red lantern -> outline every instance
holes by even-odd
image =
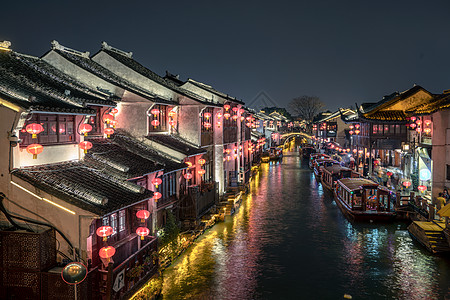
[[[204,116],[207,120],[208,119],[211,117],[211,113],[207,112],[205,114],[204,112]]]
[[[33,154],[33,159],[37,159],[37,155],[43,152],[43,146],[39,144],[29,144],[31,145],[27,146],[26,151],[31,154]]]
[[[107,259],[109,263],[109,259],[115,254],[116,250],[115,248],[111,246],[106,246],[108,247],[102,247],[99,251],[99,256],[104,259]]]
[[[411,182],[409,181],[404,181],[403,183],[403,187],[404,186],[407,188],[411,186]]]
[[[155,129],[158,125],[159,126],[160,123],[159,120],[153,120],[151,123],[152,127],[153,125]]]
[[[419,185],[418,188],[419,191],[423,192],[427,190],[427,187],[423,185]]]
[[[351,135],[353,135],[354,131],[352,130],[350,130],[349,133]]]
[[[410,126],[413,130],[417,125],[415,123],[411,123]]]
[[[417,118],[413,116],[409,118],[411,119],[410,120],[413,122],[417,119]]]
[[[221,122],[219,120],[217,123],[217,127],[220,128],[221,126]]]
[[[426,134],[430,134],[431,130],[431,128],[425,128],[424,131]]]
[[[33,123],[32,124],[28,124],[26,127],[26,132],[29,132],[27,133],[32,134],[32,138],[37,138],[37,134],[45,130],[41,124]]]
[[[118,109],[117,108],[113,108],[110,110],[110,114],[116,115],[118,113]]]
[[[356,129],[359,129],[360,125],[361,124],[356,124],[354,125]]]
[[[109,139],[110,135],[114,134],[114,129],[112,128],[106,128],[105,127],[104,132],[107,136]]]
[[[202,176],[206,173],[206,170],[202,169],[200,169],[199,171],[198,169],[198,174]]]
[[[79,129],[80,133],[84,135],[85,136],[87,136],[88,132],[92,131],[92,126],[89,124],[82,124]]]
[[[87,153],[87,150],[91,149],[93,145],[92,144],[92,143],[88,141],[84,141],[79,143],[79,148],[83,149],[85,154]]]
[[[111,122],[111,126],[112,124],[113,128],[117,128],[115,127],[117,126],[119,122],[116,120],[112,120]]]
[[[144,227],[138,227],[136,230],[137,236],[138,234],[141,238],[141,240],[144,240],[144,237],[149,235],[150,231],[148,228]]]
[[[389,177],[390,177],[394,174],[393,173],[389,171],[385,174]]]
[[[353,125],[349,125],[349,129],[353,129],[355,127]]]
[[[224,114],[224,117],[228,120],[230,118],[231,114],[227,112],[227,113]]]
[[[136,215],[140,220],[141,218],[141,222],[145,222],[145,220],[149,218],[150,214],[151,213],[147,210],[139,210],[136,214]]]
[[[172,111],[171,111],[168,113],[169,117],[173,117],[172,118],[176,116],[176,112]]]
[[[233,114],[232,119],[236,121],[238,118],[238,116],[237,115],[234,115]]]
[[[110,236],[113,232],[113,228],[110,226],[101,226],[96,230],[96,234],[104,239],[102,240],[105,241],[106,241],[108,236]]]
[[[171,127],[175,127],[176,123],[175,121],[171,120],[168,122]]]
[[[186,163],[189,169],[190,168],[192,167],[192,163],[188,161],[184,163]]]
[[[155,108],[151,110],[151,114],[155,116],[153,117],[155,117],[160,114],[160,110],[156,108]]]
[[[359,135],[360,131],[361,130],[356,129],[355,132],[356,135]]]
[[[184,177],[186,180],[190,180],[192,178],[192,174],[190,173],[186,173],[185,175],[184,173]]]
[[[240,118],[241,123],[244,119],[245,119],[242,115]]]
[[[200,165],[204,165],[206,162],[206,160],[202,158],[201,157],[198,161],[198,162]]]
[[[204,122],[204,126],[207,130],[208,129],[211,127],[211,123],[207,122]]]
[[[222,116],[222,113],[220,112],[219,111],[216,115],[216,116],[219,120]]]
[[[236,112],[240,109],[238,107],[234,107],[231,109],[235,112]]]
[[[416,130],[416,132],[420,133],[421,132],[421,128],[419,127],[417,127]]]
[[[153,185],[157,188],[158,188],[158,186],[162,183],[162,179],[160,178],[155,178],[151,181]]]
[[[224,108],[227,112],[230,108],[230,105],[226,104],[225,103]]]
[[[154,192],[154,193],[153,197],[156,201],[162,197],[162,194],[159,192]]]
[[[108,125],[113,119],[114,121],[114,116],[110,114],[105,114],[103,117],[103,121],[107,123]]]

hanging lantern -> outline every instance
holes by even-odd
[[[171,127],[175,127],[176,123],[174,120],[171,120],[168,122]]]
[[[385,174],[389,177],[390,177],[394,174],[393,173],[389,171]]]
[[[425,125],[429,126],[430,125],[432,121],[430,120],[426,120],[424,121]]]
[[[247,116],[246,119],[249,123],[250,122],[252,118],[251,116]]]
[[[154,179],[153,178],[151,182],[157,189],[158,187],[162,182],[162,179],[160,178],[155,178]]]
[[[359,135],[360,131],[361,130],[356,129],[355,132],[356,135]]]
[[[145,222],[145,220],[149,218],[150,214],[151,213],[147,210],[139,210],[136,214],[137,218],[138,218],[142,221],[140,222]]]
[[[32,124],[28,124],[26,127],[26,132],[29,132],[27,133],[32,134],[32,139],[37,138],[37,134],[45,130],[41,124],[33,123]]]
[[[353,135],[354,131],[352,130],[350,130],[349,133],[351,135]]]
[[[426,128],[423,130],[426,134],[430,134],[431,130],[431,128]]]
[[[110,114],[105,114],[103,117],[103,121],[107,123],[108,125],[113,119],[114,121],[114,116]]]
[[[402,183],[404,187],[405,186],[407,188],[409,188],[411,186],[411,182],[409,181],[405,181]]]
[[[378,160],[374,160],[374,164],[377,165],[381,162]]]
[[[199,171],[198,169],[198,174],[202,176],[206,173],[206,170],[202,169],[200,169]]]
[[[416,132],[420,133],[421,132],[421,128],[419,127],[417,127],[416,130]]]
[[[354,125],[356,129],[359,129],[360,125],[361,124],[356,124]]]
[[[412,123],[408,126],[411,126],[409,127],[413,129],[417,126],[416,123]]]
[[[211,123],[207,122],[203,122],[205,123],[203,124],[206,129],[212,128],[211,127]]]
[[[356,153],[357,151],[357,149],[353,149],[353,153]]]
[[[355,127],[353,125],[349,125],[349,129],[353,129]]]
[[[219,111],[216,115],[216,116],[219,120],[222,116],[222,113],[220,112]]]
[[[172,118],[176,116],[176,112],[175,111],[171,111],[167,114],[170,115],[168,116]]]
[[[238,119],[238,115],[234,115],[233,114],[232,119],[236,121]]]
[[[151,125],[155,127],[153,128],[155,128],[160,125],[160,124],[159,120],[155,120],[157,119],[153,120],[152,119]]]
[[[114,129],[115,127],[116,129],[116,125],[117,126],[119,122],[117,120],[113,120],[110,122]]]
[[[186,173],[185,175],[184,173],[184,178],[187,180],[189,180],[193,177],[191,173]]]
[[[350,152],[350,148],[347,148],[346,151],[349,152]]]
[[[206,162],[206,160],[202,158],[198,160],[198,162],[200,165],[204,165]]]
[[[228,120],[230,118],[231,114],[227,112],[227,113],[224,114],[224,117]]]
[[[210,116],[211,118],[211,113],[207,112],[203,114],[204,117],[209,120]]]
[[[83,141],[79,143],[79,148],[83,149],[85,154],[87,153],[87,150],[91,149],[93,146],[91,142],[87,141]]]
[[[230,108],[230,105],[229,104],[226,104],[225,103],[224,108],[227,112]]]
[[[420,126],[422,123],[420,119],[416,121],[416,124]]]
[[[238,112],[239,108],[237,107],[233,107],[232,109],[236,114]]]
[[[104,132],[107,136],[108,139],[110,136],[110,135],[114,134],[114,129],[112,128],[106,128],[105,127]]]
[[[142,241],[143,239],[144,241],[144,237],[149,235],[150,231],[147,227],[138,227],[136,230],[136,234],[140,236]]]
[[[242,115],[240,118],[241,123],[244,119],[245,119]]]
[[[221,126],[221,122],[219,121],[217,121],[217,127],[220,128]]]
[[[244,109],[240,108],[239,111],[240,114],[243,114],[244,113]]]
[[[159,192],[154,192],[154,193],[153,197],[156,201],[162,197],[162,194]]]
[[[192,167],[192,163],[188,161],[186,162],[185,162],[190,169]]]
[[[37,155],[43,152],[43,146],[39,144],[29,144],[31,145],[27,146],[26,151],[31,154],[33,154],[33,159],[37,159]]]
[[[111,235],[114,231],[112,227],[110,226],[100,226],[96,231],[96,233],[98,236],[103,238],[103,241],[107,241],[107,237]]]
[[[231,158],[230,155],[227,155],[226,158],[227,161],[230,161]]]
[[[151,110],[151,114],[155,117],[160,114],[160,110],[156,108],[155,108]]]
[[[427,189],[427,187],[423,185],[419,185],[418,188],[419,191],[422,192],[426,191]]]
[[[99,256],[104,259],[108,259],[107,260],[109,264],[109,259],[115,254],[116,250],[115,248],[111,246],[106,246],[108,247],[102,247],[99,251]]]
[[[80,133],[84,135],[85,136],[87,136],[88,132],[92,131],[92,126],[89,124],[82,124],[79,129]]]
[[[417,119],[417,118],[413,116],[409,118],[411,119],[410,120],[413,122]]]
[[[110,110],[110,114],[115,115],[118,113],[118,109],[117,108],[113,108]]]

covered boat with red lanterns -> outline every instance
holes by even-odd
[[[325,167],[329,167],[335,165],[339,165],[339,162],[335,160],[328,158],[321,158],[323,159],[318,159],[314,160],[313,164],[314,168],[314,173],[317,179],[317,180],[321,180],[322,172],[323,168]]]
[[[396,215],[395,208],[391,201],[391,192],[387,189],[368,179],[362,178],[344,178],[337,181],[334,191],[335,200],[337,204],[346,217],[353,221],[387,222],[395,220]]]
[[[314,167],[314,162],[316,159],[329,158],[330,158],[330,156],[326,154],[322,153],[314,153],[310,155],[309,166],[310,169],[313,169]]]
[[[334,189],[338,180],[345,178],[357,178],[361,175],[355,172],[351,169],[346,167],[344,167],[338,164],[332,164],[334,165],[322,167],[322,171],[321,182],[324,187],[330,190]]]

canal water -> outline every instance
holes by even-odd
[[[318,184],[306,163],[301,161],[297,152],[286,152],[281,163],[262,164],[260,173],[252,179],[250,193],[244,197],[241,208],[225,221],[216,225],[206,233],[168,269],[164,273],[163,299],[344,299],[344,295],[351,295],[353,299],[450,299],[450,259],[446,257],[432,256],[411,240],[404,223],[384,225],[368,224],[352,224],[344,217],[335,203],[331,193]]]

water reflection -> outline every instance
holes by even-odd
[[[283,157],[283,164],[262,164],[260,173],[252,179],[250,194],[244,197],[241,208],[224,222],[218,224],[202,237],[164,273],[164,299],[340,299],[346,293],[352,295],[354,299],[439,299],[450,298],[450,262],[446,258],[431,256],[411,241],[404,224],[381,225],[371,224],[352,224],[345,219],[335,204],[331,193],[318,185],[308,167],[303,165],[295,153]]]

